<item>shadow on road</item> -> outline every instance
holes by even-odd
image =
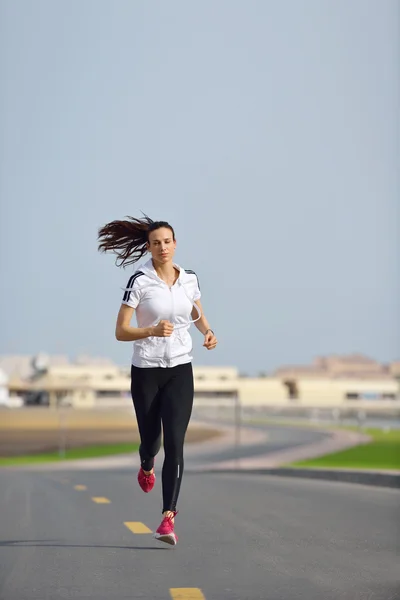
[[[167,550],[168,546],[156,546],[152,547],[144,546],[119,546],[95,544],[81,544],[53,543],[60,540],[9,540],[1,541],[0,539],[0,547],[38,547],[61,548],[94,548],[98,549],[102,548],[109,549],[143,550]]]

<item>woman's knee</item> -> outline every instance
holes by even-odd
[[[146,451],[147,455],[152,456],[154,456],[153,457],[157,455],[161,447],[161,435],[157,435],[159,436],[151,436],[142,438],[141,443],[142,448]]]
[[[182,461],[183,455],[183,451],[184,441],[181,439],[164,439],[164,450],[166,459],[176,460],[178,462]]]

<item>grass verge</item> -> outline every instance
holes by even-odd
[[[383,431],[380,429],[373,429],[368,428],[361,430],[373,439],[370,443],[365,444],[330,454],[317,458],[295,462],[286,466],[297,467],[342,468],[372,469],[393,470],[400,469],[400,430],[395,430]],[[358,430],[357,428],[347,427],[343,427],[343,429]]]
[[[9,457],[0,457],[0,466],[18,465],[39,463],[46,462],[61,462],[65,460],[72,460],[81,459],[102,457],[133,452],[137,451],[140,446],[136,443],[121,443],[117,444],[95,445],[86,447],[66,449],[64,457],[57,452],[52,452],[37,454]]]

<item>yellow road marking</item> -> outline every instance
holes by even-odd
[[[92,499],[95,503],[102,504],[106,504],[110,503],[110,500],[104,497],[92,497]]]
[[[146,525],[141,522],[125,522],[124,525],[131,531],[136,534],[147,534],[152,533],[151,529],[149,529]]]
[[[83,485],[76,485],[75,484],[74,489],[80,491],[87,490],[87,486]]]
[[[202,592],[199,588],[171,588],[170,593],[173,600],[206,600]]]

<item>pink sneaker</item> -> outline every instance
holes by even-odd
[[[163,519],[160,525],[154,534],[154,538],[158,540],[166,543],[172,545],[176,545],[178,541],[178,537],[174,531],[174,524],[173,517],[167,516],[163,518]],[[177,512],[173,515],[176,516]]]
[[[148,476],[143,470],[141,466],[137,476],[138,482],[142,490],[146,493],[150,492],[153,488],[155,483],[156,478],[154,472]]]

